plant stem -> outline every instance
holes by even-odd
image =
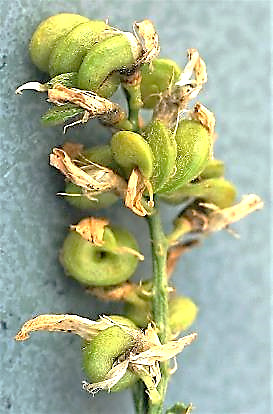
[[[151,239],[152,256],[153,266],[153,309],[154,321],[159,331],[159,338],[162,344],[167,343],[169,334],[168,319],[168,284],[166,267],[168,243],[162,228],[159,210],[157,205],[155,205],[154,212],[151,216],[148,216],[148,221]],[[150,404],[148,410],[148,414],[161,414],[163,411],[163,406],[168,380],[168,362],[160,363],[161,375],[161,380],[158,388],[161,398],[161,403],[154,405]],[[154,203],[158,204],[156,198]]]
[[[135,413],[138,414],[145,414],[147,413],[148,403],[148,396],[146,392],[145,391],[145,387],[143,382],[142,381],[138,381],[133,387],[132,394],[133,392],[133,397],[135,408]]]

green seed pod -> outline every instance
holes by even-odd
[[[104,380],[111,369],[116,359],[122,355],[135,344],[131,335],[119,326],[113,326],[102,331],[89,343],[85,342],[82,350],[83,366],[85,372],[90,382],[99,382]],[[125,374],[121,379],[111,390],[113,392],[118,392],[133,385],[139,378],[134,373],[129,370],[127,370]],[[127,318],[116,316],[110,317],[112,319],[122,324],[135,329],[135,325],[129,320]]]
[[[79,69],[79,88],[82,89],[96,91],[99,95],[107,97],[103,92],[103,83],[112,72],[122,70],[132,66],[136,60],[140,52],[139,48],[133,35],[127,34],[121,34],[105,39],[95,45],[85,57]]]
[[[177,82],[179,78],[181,71],[178,65],[173,61],[169,59],[164,59],[160,58],[153,61],[152,65],[148,64],[143,65],[141,68],[142,79],[141,84],[141,91],[144,108],[154,108],[159,101],[160,97],[160,94],[166,90]]]
[[[45,20],[41,23],[35,31],[32,37],[29,48],[32,61],[41,71],[45,72],[49,72],[49,61],[52,50],[58,39],[70,32],[74,28],[80,24],[89,21],[89,19],[85,17],[81,16],[77,14],[61,13],[50,17]],[[67,70],[63,72],[68,72]]]
[[[188,183],[200,175],[204,169],[210,157],[211,149],[211,137],[206,129],[200,122],[193,120],[183,120],[179,123],[175,137],[177,144],[177,154],[175,172],[170,179],[159,191],[159,193],[166,193],[175,191],[183,185]]]
[[[231,206],[234,202],[236,195],[236,190],[232,183],[222,178],[210,178],[212,179],[203,180],[199,182],[187,184],[174,192],[163,196],[164,201],[174,204],[178,204],[182,203],[185,199],[189,197],[193,197],[201,200],[205,202],[214,204],[220,208],[226,208]]]
[[[134,255],[127,252],[123,252],[121,248],[126,247],[138,251],[137,243],[133,236],[127,231],[123,229],[114,227],[106,227],[104,231],[103,244],[101,247],[93,244],[82,237],[74,230],[69,233],[64,242],[60,257],[61,262],[68,275],[74,278],[83,284],[90,286],[107,286],[116,285],[125,281],[133,275],[138,263],[138,258]]]
[[[82,191],[82,188],[70,182],[67,182],[65,188],[65,194],[72,194],[71,196],[67,195],[66,200],[74,207],[86,210],[106,208],[118,201],[118,196],[112,192],[107,192],[96,195],[92,197],[93,199],[88,198]],[[110,145],[101,145],[92,147],[83,151],[81,157],[85,163],[87,159],[88,160],[94,163],[107,167],[116,171],[120,171],[118,166],[113,159]],[[78,195],[82,194],[82,196],[76,196]]]
[[[68,72],[78,72],[79,69],[86,54],[91,50],[95,43],[97,43],[103,39],[108,35],[113,35],[113,31],[105,31],[110,28],[104,21],[88,21],[75,27],[68,33],[57,40],[55,44],[49,59],[49,73],[51,77]]]
[[[146,139],[148,143],[153,154],[153,168],[152,183],[154,192],[157,192],[167,181],[173,172],[174,170],[175,162],[177,154],[177,147],[176,142],[171,132],[166,128],[164,124],[156,120],[152,120],[149,124],[145,130],[143,131],[143,135]]]
[[[119,171],[119,167],[115,161],[113,157],[110,145],[98,145],[84,150],[82,156],[86,159],[90,161],[101,165],[114,170],[115,171]]]
[[[172,335],[182,331],[188,329],[192,324],[196,318],[198,310],[197,306],[194,303],[190,298],[179,296],[177,296],[170,299],[169,304],[169,324]],[[137,324],[136,325],[144,329],[151,320],[152,309],[151,300],[141,300],[143,301],[136,304],[132,303],[126,303],[124,308],[124,312],[127,317]]]
[[[129,176],[132,170],[137,166],[145,178],[151,178],[153,171],[153,155],[149,145],[143,137],[139,134],[133,132],[127,131],[120,131],[113,135],[111,142],[111,148],[114,160],[124,169],[125,173]]]
[[[52,76],[70,72],[78,72],[77,87],[84,90],[91,90],[103,97],[110,97],[116,90],[120,82],[119,72],[127,69],[131,69],[141,53],[141,47],[135,37],[130,33],[120,32],[112,28],[102,21],[94,21],[78,15],[72,14],[60,14],[51,17],[42,22],[34,33],[30,43],[30,52],[33,62],[42,70],[48,72]]]
[[[205,168],[202,172],[200,176],[201,179],[206,179],[222,177],[224,176],[224,164],[222,161],[214,159],[210,159],[212,160],[209,160]]]
[[[188,329],[192,325],[196,318],[198,312],[198,308],[195,304],[190,298],[178,296],[171,299],[169,303],[169,323],[170,329],[172,333],[177,333],[184,330]]]

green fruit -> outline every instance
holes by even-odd
[[[233,204],[236,196],[236,190],[233,184],[223,178],[210,178],[199,182],[187,184],[176,191],[169,194],[164,194],[163,199],[167,202],[173,204],[179,204],[183,202],[186,198],[193,197],[201,200],[208,203],[214,204],[222,209],[229,207]]]
[[[182,186],[188,183],[200,175],[204,169],[210,157],[211,151],[211,137],[206,129],[200,122],[193,120],[184,120],[179,123],[175,137],[177,145],[177,154],[175,166],[175,172],[169,180],[159,191],[160,194],[169,193],[175,191]]]
[[[149,145],[143,137],[139,134],[133,132],[127,131],[120,131],[112,136],[111,145],[112,152],[114,160],[125,170],[127,176],[129,176],[131,172],[134,168],[138,167],[141,172],[145,178],[151,178],[153,171],[153,155]]]
[[[120,252],[118,248],[126,247],[138,250],[137,242],[131,234],[126,230],[118,228],[106,227],[104,233],[104,244],[100,247],[94,245],[80,236],[76,231],[70,231],[64,242],[60,256],[60,260],[67,274],[77,280],[81,283],[90,286],[107,286],[116,285],[129,279],[133,274],[136,269],[138,263],[138,259],[135,255],[124,252]]]
[[[113,326],[102,331],[89,343],[85,342],[82,350],[83,354],[83,368],[90,382],[99,382],[105,380],[108,373],[111,370],[116,359],[122,355],[134,345],[134,341],[131,335],[119,326]],[[138,379],[138,377],[128,369],[125,374],[115,386],[110,390],[116,392],[120,391],[133,385]],[[132,328],[136,328],[134,324],[126,318],[113,316],[111,318],[122,324]]]
[[[154,108],[160,99],[160,94],[165,91],[172,86],[178,81],[181,71],[178,65],[173,61],[169,59],[164,59],[160,58],[155,60],[150,64],[146,64],[141,67],[142,80],[141,83],[141,91],[144,108]]]
[[[89,19],[85,17],[81,16],[77,14],[62,13],[50,17],[45,20],[38,26],[33,35],[29,46],[31,58],[33,62],[41,71],[45,72],[49,72],[49,61],[52,50],[56,44],[57,40],[66,35],[74,28],[80,24],[89,21]]]
[[[169,323],[170,329],[172,334],[176,334],[181,331],[188,329],[192,324],[196,318],[197,313],[198,309],[192,300],[187,297],[177,296],[170,299],[169,304]],[[140,300],[137,304],[133,303],[126,303],[124,309],[125,315],[134,322],[141,328],[145,328],[150,321],[152,317],[152,305],[150,300],[143,300],[141,303]]]
[[[201,179],[205,179],[216,178],[224,176],[224,164],[222,161],[214,159],[210,159],[212,160],[209,160],[205,168],[202,172],[200,176]]]

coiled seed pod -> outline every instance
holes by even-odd
[[[89,381],[97,383],[104,380],[111,369],[116,359],[123,354],[134,345],[134,341],[131,335],[119,326],[114,326],[106,329],[101,332],[90,342],[85,342],[82,349],[83,367]],[[134,373],[129,370],[127,370],[125,374],[114,387],[110,388],[112,392],[120,391],[133,385],[139,378]],[[121,324],[135,329],[136,327],[132,321],[124,317],[118,316],[111,316],[111,319]]]
[[[141,71],[142,76],[141,87],[141,92],[144,108],[154,108],[159,101],[161,93],[171,87],[178,81],[181,71],[178,65],[173,61],[169,59],[164,59],[160,58],[153,61],[152,65],[146,64],[142,66]]]
[[[165,185],[158,192],[162,194],[173,192],[183,185],[188,183],[200,175],[204,169],[210,157],[211,149],[211,137],[206,129],[200,122],[193,120],[183,120],[179,123],[175,137],[177,145],[177,155],[175,163],[175,172]]]
[[[234,202],[236,195],[236,189],[232,183],[222,178],[210,178],[199,182],[186,184],[173,193],[164,195],[163,199],[169,203],[174,204],[178,204],[182,203],[185,199],[189,197],[193,197],[201,200],[205,202],[214,204],[220,208],[226,208],[231,206]]]
[[[67,274],[79,281],[81,283],[90,286],[106,286],[115,285],[124,282],[132,276],[138,264],[138,258],[128,250],[138,251],[137,243],[133,236],[126,230],[119,228],[106,226],[104,230],[103,243],[101,246],[95,245],[84,238],[74,230],[70,231],[64,242],[60,256],[60,260]]]
[[[108,97],[112,95],[119,85],[119,71],[132,67],[141,53],[141,48],[135,37],[130,33],[126,33],[115,30],[102,21],[92,21],[76,14],[60,14],[50,17],[40,24],[34,33],[30,43],[30,54],[33,61],[41,70],[49,73],[52,77],[67,72],[78,72],[77,84],[76,87],[86,90],[91,90],[104,97]]]
[[[177,296],[173,297],[169,300],[169,325],[171,333],[175,334],[190,327],[196,318],[198,309],[194,302],[188,297]],[[138,326],[142,328],[146,327],[149,322],[150,322],[152,309],[151,301],[146,299],[141,301],[139,300],[137,304],[135,303],[126,303],[124,309],[126,317],[132,320]]]
[[[67,182],[65,187],[66,199],[72,206],[78,208],[87,210],[104,208],[112,205],[118,200],[118,196],[112,192],[107,192],[95,195],[91,198],[88,198],[87,195],[82,192],[82,188],[70,182]],[[80,156],[84,163],[88,161],[113,169],[115,171],[119,171],[119,168],[113,159],[111,149],[109,145],[103,145],[99,146],[95,146],[89,149],[84,150]]]

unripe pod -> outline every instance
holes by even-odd
[[[208,131],[200,122],[193,120],[183,120],[179,123],[175,137],[177,146],[176,168],[175,173],[163,187],[159,191],[159,193],[170,193],[175,191],[183,185],[188,183],[200,175],[204,169],[210,157],[211,151],[211,137]]]
[[[200,175],[201,180],[202,179],[206,179],[223,177],[224,175],[225,167],[224,169],[224,164],[222,161],[214,159],[210,159],[212,160],[209,160],[206,166]]]
[[[194,302],[188,297],[177,296],[169,299],[169,317],[168,321],[171,333],[176,334],[181,331],[188,329],[192,324],[196,318],[198,309]],[[151,319],[152,308],[151,301],[147,300],[143,300],[142,303],[139,300],[138,304],[130,303],[125,303],[125,315],[133,321],[140,327],[143,328],[147,326]]]
[[[160,97],[160,94],[166,90],[177,82],[179,78],[181,71],[178,65],[173,61],[169,59],[164,59],[160,58],[153,61],[152,65],[148,64],[143,65],[141,68],[142,79],[141,84],[141,91],[144,108],[154,108],[159,101]]]
[[[77,14],[61,13],[50,17],[40,23],[33,35],[29,46],[31,58],[33,62],[41,71],[45,72],[49,72],[49,61],[52,50],[58,39],[70,32],[72,29],[82,23],[90,21],[85,17],[81,16]]]
[[[231,206],[234,202],[236,195],[236,190],[232,183],[222,178],[210,178],[199,182],[187,184],[174,192],[163,196],[164,201],[173,204],[178,204],[182,203],[185,199],[189,197],[193,197],[201,200],[208,203],[214,204],[220,208],[226,208]]]
[[[124,170],[127,176],[129,176],[132,170],[137,166],[145,178],[151,178],[153,171],[153,155],[149,145],[143,137],[139,134],[133,132],[127,131],[120,131],[113,135],[111,142],[111,146],[112,152],[114,159]]]
[[[86,90],[91,90],[104,97],[110,97],[115,91],[120,83],[119,72],[127,68],[131,69],[141,53],[141,47],[134,36],[130,33],[120,32],[112,28],[102,21],[92,21],[84,17],[74,14],[61,14],[50,17],[40,24],[34,33],[30,43],[30,54],[33,61],[42,71],[48,72],[52,77],[62,73],[73,72],[78,72],[77,87]]]
[[[64,242],[60,256],[60,260],[67,274],[77,280],[81,283],[90,286],[107,286],[116,285],[125,281],[133,275],[138,263],[138,258],[134,255],[122,250],[124,247],[138,251],[137,243],[133,236],[126,230],[107,226],[104,231],[103,244],[101,247],[93,244],[84,238],[74,230],[69,233]]]
[[[116,359],[123,354],[134,345],[134,341],[131,335],[119,326],[113,326],[102,331],[90,342],[85,342],[83,346],[83,368],[90,382],[99,382],[104,380],[111,369]],[[134,373],[129,370],[127,370],[125,374],[114,387],[110,388],[112,392],[120,391],[133,385],[139,378]],[[118,316],[111,316],[111,319],[123,325],[126,325],[131,328],[136,329],[136,327],[132,321],[124,317]]]

